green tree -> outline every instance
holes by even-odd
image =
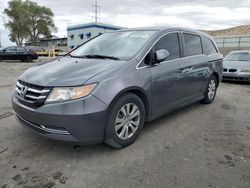
[[[37,41],[38,37],[43,36],[49,37],[51,36],[51,32],[56,31],[56,29],[53,18],[55,16],[54,15],[51,9],[43,6],[40,6],[36,3],[28,0],[24,2],[24,5],[28,11],[28,25],[29,41],[30,39],[32,45],[35,45],[36,41]]]
[[[17,47],[18,46],[22,45],[24,39],[28,37],[27,18],[26,10],[25,9],[21,0],[13,0],[8,3],[9,4],[9,8],[4,9],[4,13],[7,15],[8,19],[9,20],[5,23],[6,29],[7,27],[10,31],[10,35],[9,36],[11,41],[16,43]]]
[[[34,2],[28,0],[24,1],[20,0],[12,0],[8,2],[9,7],[4,10],[5,15],[9,18],[5,25],[10,31],[10,40],[14,42],[19,46],[22,45],[24,39],[31,41],[31,45],[35,45],[38,38],[42,36],[46,36],[47,37],[51,36],[51,32],[56,31],[56,28],[53,19],[54,15],[51,9],[47,8],[48,7],[41,6]]]

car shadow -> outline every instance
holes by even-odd
[[[222,83],[234,84],[239,85],[250,85],[250,82],[242,81],[233,81],[223,80]]]
[[[203,105],[199,102],[197,102],[192,104],[176,110],[170,112],[165,114],[158,118],[152,121],[148,122],[145,123],[143,131],[152,131],[152,129],[157,129],[157,127],[164,126],[170,121],[179,117],[193,110],[194,109],[198,108],[202,108]],[[143,135],[143,132],[142,133]]]
[[[0,63],[33,63],[36,61],[30,62],[23,61],[17,60],[4,60],[3,62],[3,59]]]

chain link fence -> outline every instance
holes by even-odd
[[[214,37],[214,38],[216,42],[218,47],[219,47],[220,51],[223,55],[225,55],[231,51],[236,50],[250,50],[250,35],[245,35],[247,36],[232,36],[218,37]]]

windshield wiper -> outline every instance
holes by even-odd
[[[69,52],[67,55],[73,58],[83,58],[83,56],[77,56],[71,55]]]
[[[102,55],[92,54],[88,54],[90,55],[85,55],[81,57],[94,58],[107,59],[120,60],[118,57],[110,56]]]

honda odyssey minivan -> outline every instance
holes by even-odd
[[[75,49],[65,56],[56,60],[30,68],[18,79],[12,101],[13,108],[16,113],[16,118],[22,125],[39,134],[52,139],[89,144],[103,142],[115,148],[126,147],[134,142],[142,130],[144,123],[155,119],[170,112],[198,101],[208,104],[214,100],[218,86],[222,78],[223,60],[213,39],[207,34],[189,29],[175,28],[141,28],[139,29],[127,29],[103,34],[92,39]]]

